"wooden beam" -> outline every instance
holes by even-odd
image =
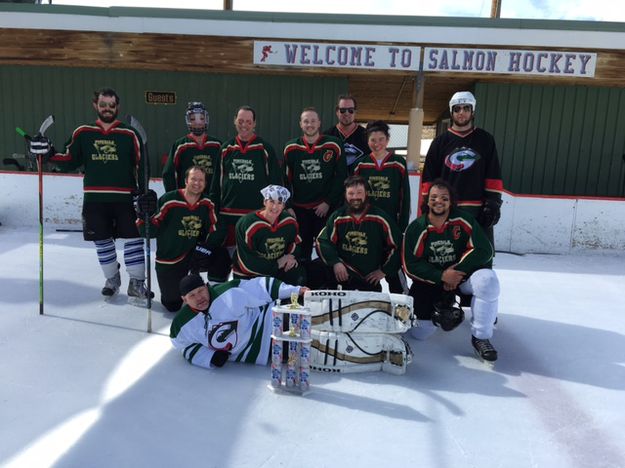
[[[491,7],[491,12],[490,17],[493,18],[500,18],[501,10],[501,1],[503,0],[492,0]]]

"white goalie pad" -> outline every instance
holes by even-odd
[[[407,295],[376,292],[341,290],[317,290],[305,292],[304,305],[310,309],[312,328],[317,330],[341,332],[376,333],[404,333],[412,327],[415,318],[413,312],[413,298]]]
[[[383,371],[398,375],[405,374],[406,366],[412,362],[412,352],[408,344],[400,336],[380,333],[354,334],[313,330],[310,360],[310,369],[317,371],[331,373],[352,373],[372,371]]]

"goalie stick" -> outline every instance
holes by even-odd
[[[152,298],[151,285],[151,252],[149,226],[150,222],[147,212],[144,216],[144,229],[146,269],[147,289],[147,333],[152,333],[152,328],[151,299]],[[144,178],[144,194],[147,194],[149,189],[149,162],[147,144],[148,144],[147,135],[141,123],[133,115],[128,115],[127,120],[130,126],[135,129],[141,138],[144,148],[143,160]]]
[[[38,205],[39,227],[39,314],[44,315],[44,298],[43,275],[44,270],[43,261],[43,251],[44,249],[43,234],[43,155],[39,154],[37,156],[38,184]],[[43,137],[48,129],[54,122],[54,115],[49,115],[42,123],[37,134],[37,137]],[[20,128],[16,126],[16,132],[26,139],[26,141],[30,141],[33,138],[28,135]]]

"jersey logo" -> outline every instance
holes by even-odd
[[[193,165],[198,166],[204,169],[208,175],[213,174],[213,168],[212,159],[207,155],[202,154],[193,156],[192,161],[193,161]]]
[[[388,177],[382,176],[372,176],[368,178],[371,189],[368,193],[370,197],[375,199],[386,198],[391,198],[391,194],[390,190],[391,186],[391,183]]]
[[[265,243],[265,247],[266,253],[261,253],[261,256],[269,260],[274,260],[279,258],[283,256],[285,252],[286,248],[286,242],[284,238],[280,237],[276,238],[270,238],[266,239]]]
[[[118,159],[116,144],[114,140],[95,140],[93,145],[97,153],[90,156],[93,161],[101,161],[105,163],[109,161],[117,161]]]
[[[342,250],[356,254],[361,254],[368,255],[368,242],[367,237],[365,232],[357,231],[348,231],[345,236],[345,241],[342,245]]]
[[[460,239],[461,233],[461,231],[460,226],[453,226],[452,231],[452,235],[454,240],[456,240]]]
[[[255,180],[253,170],[254,172],[253,162],[249,160],[245,159],[233,159],[232,164],[232,170],[229,174],[229,178],[232,180],[242,181],[245,180]]]
[[[333,155],[333,151],[329,150],[328,150],[324,153],[323,157],[323,161],[326,162],[328,162],[332,160]]]
[[[346,161],[348,166],[352,165],[355,161],[362,157],[365,154],[358,147],[350,143],[344,142],[344,152],[346,157]]]
[[[299,178],[300,180],[309,181],[322,178],[321,167],[321,162],[317,159],[306,159],[301,161],[301,165],[303,172]]]
[[[209,346],[217,350],[229,351],[236,347],[238,339],[237,329],[238,321],[231,321],[229,322],[223,322],[213,326],[208,335],[208,342]]]
[[[178,230],[178,236],[183,237],[191,238],[195,238],[199,237],[202,226],[202,221],[200,217],[195,215],[189,215],[191,216],[186,216],[181,219],[181,223],[183,228]]]
[[[442,266],[451,262],[455,262],[456,258],[454,247],[450,240],[441,240],[432,242],[429,247],[431,251],[428,258],[429,263],[437,264]]]
[[[444,163],[448,168],[455,172],[460,172],[468,169],[480,159],[480,155],[470,148],[462,147],[454,150],[451,154],[446,156]]]

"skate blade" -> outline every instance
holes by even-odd
[[[113,302],[117,299],[118,295],[118,291],[117,291],[111,295],[102,295],[104,302],[108,303]]]
[[[491,369],[495,367],[495,365],[496,361],[490,361],[486,360],[480,355],[478,351],[474,349],[474,354],[478,360],[485,364],[486,365]]]
[[[134,296],[129,296],[128,299],[128,304],[136,307],[143,308],[147,308],[147,299]]]
[[[310,388],[304,391],[297,387],[287,387],[283,385],[276,387],[270,383],[266,387],[274,393],[282,395],[290,395],[305,396],[311,393]]]

